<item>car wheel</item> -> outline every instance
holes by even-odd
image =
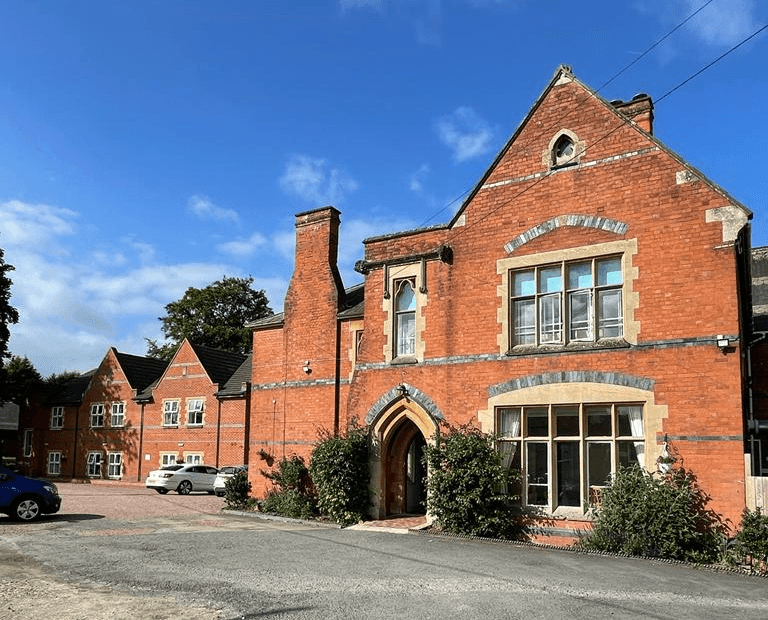
[[[207,492],[209,493],[207,494],[213,495],[216,493],[212,490],[211,490]]]
[[[158,493],[163,495],[168,493],[168,489],[160,488],[156,489],[156,490]]]
[[[216,496],[219,497],[224,497],[225,493],[223,492],[216,492]]]
[[[40,504],[37,499],[30,497],[23,497],[18,499],[13,503],[11,511],[11,516],[14,520],[30,522],[38,518],[41,514]]]
[[[191,492],[192,488],[192,483],[186,480],[181,482],[177,488],[177,494],[187,495]]]

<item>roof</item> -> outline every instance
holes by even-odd
[[[215,395],[220,398],[233,397],[238,397],[243,395],[243,385],[250,383],[252,372],[252,356],[250,353],[245,359],[237,370],[232,374],[230,378]]]
[[[211,380],[220,386],[225,385],[242,365],[248,356],[246,355],[211,348],[190,343],[191,346],[203,367]]]
[[[130,386],[138,393],[140,393],[161,376],[167,367],[168,362],[155,358],[127,354],[119,352],[115,350],[115,356],[127,379]]]
[[[68,379],[62,382],[47,386],[45,395],[42,400],[46,405],[67,406],[75,406],[81,404],[83,399],[84,394],[88,387],[92,378],[96,373],[98,369],[93,369],[85,373]]]
[[[533,105],[523,120],[488,168],[479,181],[469,193],[460,208],[449,223],[448,227],[453,227],[476,195],[482,188],[486,181],[509,150],[551,90],[562,78],[566,78],[576,83],[593,97],[601,103],[622,122],[630,123],[630,119],[619,111],[615,106],[573,75],[572,68],[561,64],[554,74],[553,78]],[[634,127],[638,132],[642,133],[665,153],[673,158],[713,190],[725,198],[731,204],[743,210],[748,217],[752,217],[751,211],[678,155],[653,135],[644,131],[638,127]]]
[[[345,290],[345,301],[344,308],[338,312],[338,319],[346,319],[363,318],[364,314],[364,283],[360,283]]]
[[[284,313],[276,313],[266,317],[252,321],[246,323],[246,327],[260,329],[265,328],[282,326],[284,321]]]

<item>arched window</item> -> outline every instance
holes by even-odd
[[[412,282],[407,279],[396,282],[395,307],[395,349],[397,357],[410,356],[415,356],[416,352],[416,299]]]
[[[552,166],[558,166],[567,165],[567,164],[576,162],[576,150],[574,140],[569,136],[563,133],[556,141],[552,150]]]

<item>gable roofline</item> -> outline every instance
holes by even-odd
[[[464,201],[459,209],[447,225],[448,228],[453,228],[461,216],[514,143],[553,88],[563,77],[576,83],[599,102],[625,124],[632,127],[650,140],[657,146],[710,188],[746,214],[748,219],[752,219],[753,215],[752,211],[697,169],[653,135],[644,130],[619,111],[613,104],[579,79],[574,75],[571,67],[567,65],[560,65],[555,72],[553,77],[532,106],[529,111]]]

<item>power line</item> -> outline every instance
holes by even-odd
[[[652,44],[636,58],[626,65],[593,92],[598,93],[641,60],[704,9],[715,0],[708,0],[689,15],[682,21],[675,26],[668,32]],[[573,107],[569,109],[556,119],[550,127],[542,129],[541,135],[544,135],[552,131],[565,118],[591,96],[590,94],[583,99],[575,103]],[[470,194],[474,185],[460,194],[425,220],[420,226],[421,228],[442,213],[461,198]],[[519,149],[527,147],[531,143],[520,145]]]

